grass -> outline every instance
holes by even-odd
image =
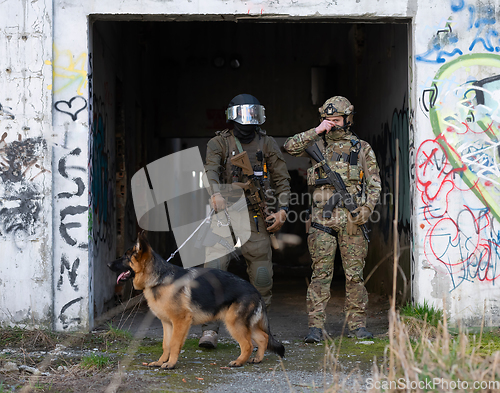
[[[0,347],[6,348],[7,347],[20,347],[43,348],[54,348],[59,336],[58,334],[46,330],[38,329],[30,330],[17,327],[9,327],[0,329]]]
[[[443,323],[443,314],[442,310],[430,305],[425,300],[423,305],[413,305],[410,303],[406,303],[399,311],[401,322],[405,324],[408,331],[408,334],[411,340],[415,342],[421,338],[421,331],[424,325],[429,331],[429,337],[434,338],[437,333],[438,325]]]
[[[105,368],[112,363],[109,357],[105,355],[91,353],[91,354],[84,356],[81,361],[80,364],[82,368],[91,369],[96,369],[100,370]]]
[[[108,339],[112,340],[125,341],[131,341],[133,337],[133,335],[128,331],[121,329],[113,327],[111,323],[107,323],[108,328],[108,332],[106,334],[108,338]]]
[[[338,337],[327,342],[326,345],[336,348],[336,353],[340,359],[352,358],[354,357],[358,360],[368,363],[372,362],[374,357],[382,358],[384,354],[385,349],[389,343],[389,339],[387,338],[382,339],[378,338],[370,339],[373,343],[368,345],[360,344],[360,341],[368,341],[366,340],[361,340],[353,338],[353,339],[345,337],[341,338]]]
[[[435,326],[429,325],[424,317],[422,325],[411,325],[411,329],[417,329],[418,340],[411,339],[406,319],[397,313],[390,313],[390,321],[392,334],[388,348],[388,354],[380,366],[375,365],[373,369],[373,386],[379,386],[373,391],[381,391],[392,392],[399,391],[403,385],[407,388],[413,384],[419,384],[417,391],[429,391],[444,392],[455,386],[461,391],[485,391],[484,386],[474,386],[475,381],[482,381],[494,383],[500,379],[500,338],[495,335],[484,334],[478,337],[462,331],[453,337],[448,331],[446,315]],[[500,383],[493,390],[500,389]]]
[[[407,317],[416,319],[422,321],[426,321],[427,324],[431,326],[437,327],[439,322],[443,322],[443,314],[442,310],[429,305],[425,300],[423,305],[415,305],[415,306],[410,303],[406,303],[400,310],[400,315],[403,317]]]
[[[148,342],[148,340],[143,340],[142,344],[137,347],[137,352],[145,354],[150,361],[156,360],[163,354],[162,341],[156,341]],[[225,355],[237,354],[235,353],[239,351],[237,344],[233,342],[223,342],[219,341],[217,347],[217,352],[208,350],[203,350],[203,353],[212,353],[217,355],[217,357],[221,358]],[[201,350],[198,345],[199,339],[197,338],[187,338],[182,348],[183,353],[188,353],[192,355],[194,353]]]

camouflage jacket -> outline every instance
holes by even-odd
[[[267,135],[265,131],[260,130],[252,142],[248,144],[240,144],[244,151],[247,151],[252,165],[256,164],[255,152],[262,146],[262,150],[270,179],[273,188],[278,202],[276,207],[288,206],[290,197],[290,176],[287,169],[285,160],[281,151],[274,138]],[[219,184],[228,183],[232,181],[231,177],[226,175],[230,170],[230,155],[235,148],[235,138],[231,130],[225,130],[216,133],[217,135],[208,142],[207,146],[205,171],[213,193],[216,192]],[[239,150],[234,152],[238,154]]]
[[[293,156],[309,156],[304,150],[316,142],[324,155],[326,162],[332,170],[338,172],[342,177],[349,193],[354,196],[357,204],[367,206],[372,212],[377,204],[381,190],[381,182],[375,154],[369,143],[357,139],[351,132],[341,132],[336,138],[321,138],[314,128],[288,138],[284,145],[284,149]],[[315,163],[313,159],[314,165],[308,171],[308,184],[315,187],[313,198],[324,205],[333,193],[333,187],[329,185],[317,186],[314,180],[326,177],[320,163]],[[359,150],[357,165],[352,165],[341,158],[333,161],[333,153],[348,155],[352,152]],[[323,194],[323,198],[317,196]]]

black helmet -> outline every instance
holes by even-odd
[[[233,121],[242,125],[262,125],[265,121],[265,109],[254,96],[247,94],[239,94],[231,100],[226,111],[226,121]]]

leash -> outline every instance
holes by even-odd
[[[201,226],[207,222],[210,218],[214,212],[214,208],[213,210],[212,208],[209,214],[199,225],[192,233],[178,248],[178,249],[173,252],[167,260],[168,263],[178,252],[194,235],[201,227]]]

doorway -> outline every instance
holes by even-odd
[[[380,169],[383,190],[370,231],[371,241],[365,269],[365,277],[377,266],[366,286],[369,292],[390,295],[392,288],[392,259],[387,257],[392,251],[392,225],[395,197],[399,198],[398,235],[402,251],[399,284],[402,297],[409,297],[410,269],[410,221],[409,92],[410,26],[407,20],[378,23],[359,21],[302,19],[298,20],[197,16],[193,15],[173,21],[146,21],[104,20],[102,16],[92,18],[90,39],[91,53],[91,89],[90,166],[92,237],[91,257],[93,266],[95,309],[97,316],[113,301],[115,277],[107,269],[106,262],[121,254],[132,244],[139,229],[133,206],[129,179],[148,163],[181,150],[197,145],[204,160],[207,141],[226,126],[224,111],[231,98],[241,93],[253,94],[265,106],[267,119],[263,127],[282,146],[287,137],[318,125],[318,109],[329,96],[340,95],[347,97],[355,107],[355,130],[360,138],[369,142],[375,151]],[[292,180],[292,192],[298,195],[290,210],[297,214],[281,230],[283,248],[273,254],[276,281],[291,276],[306,280],[311,274],[304,227],[299,217],[308,202],[299,196],[308,192],[304,177],[309,160],[286,155],[287,163]],[[171,232],[149,233],[153,247],[165,258],[178,247]],[[396,139],[400,154],[400,193],[394,196]],[[341,264],[337,257],[335,279],[342,284]],[[244,266],[236,263],[232,267],[237,274],[244,274]]]

